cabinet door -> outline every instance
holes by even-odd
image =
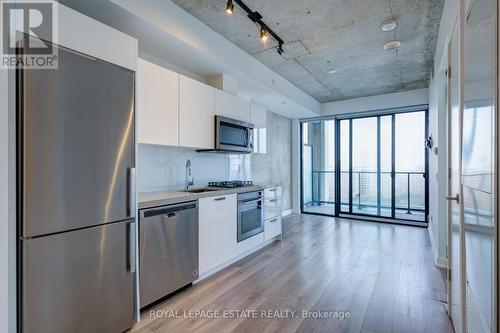
[[[216,89],[215,92],[215,114],[218,115],[245,122],[250,123],[251,118],[250,113],[250,103],[242,99],[237,96],[232,95],[226,92]]]
[[[214,88],[197,81],[184,76],[180,75],[179,83],[180,95],[179,105],[180,129],[179,127],[180,134],[179,145],[185,147],[189,147],[205,149],[213,149],[215,137],[214,134]]]
[[[179,133],[178,129],[179,113],[178,105],[179,95],[179,75],[176,73],[142,59],[138,59],[137,89],[138,93],[138,142],[141,143],[177,146],[179,142]]]
[[[229,195],[203,198],[199,199],[199,276],[230,260],[237,255],[237,199],[235,194]]]
[[[257,104],[251,103],[251,123],[255,125],[254,134],[254,153],[267,153],[267,110],[263,107]]]

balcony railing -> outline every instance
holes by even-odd
[[[391,172],[361,171],[352,171],[352,200],[353,210],[370,209],[368,208],[390,210],[392,205],[392,181]],[[419,213],[425,212],[425,172],[413,171],[411,172],[395,172],[395,209],[400,211],[404,210],[406,214]],[[309,184],[309,189],[304,186],[304,205],[309,206],[314,205],[335,204],[335,171],[314,170],[311,175],[310,181],[303,184]],[[341,171],[341,198],[340,202],[342,206],[348,206],[350,197],[349,194],[349,171]]]

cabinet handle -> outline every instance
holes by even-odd
[[[277,221],[279,219],[276,218],[271,219],[269,222],[272,223]]]
[[[272,188],[268,190],[271,192],[275,192],[276,190],[276,188]]]
[[[271,199],[268,201],[272,202],[276,202],[278,200],[276,199]]]
[[[221,201],[226,200],[226,197],[218,197],[220,198],[215,198],[214,201]]]

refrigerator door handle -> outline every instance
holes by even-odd
[[[136,253],[135,249],[136,239],[136,235],[135,222],[130,222],[132,223],[128,223],[127,234],[128,238],[127,242],[128,242],[127,250],[128,248],[127,259],[127,268],[130,273],[135,273],[136,271]]]
[[[128,171],[128,187],[129,191],[128,195],[129,203],[128,202],[129,215],[132,219],[136,217],[136,169],[131,167]]]

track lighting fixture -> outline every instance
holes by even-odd
[[[266,29],[263,27],[261,27],[260,32],[260,39],[264,42],[266,42],[268,38],[268,34]]]
[[[233,2],[237,4],[247,15],[249,19],[260,27],[260,39],[265,42],[269,39],[269,35],[275,39],[278,44],[276,47],[277,52],[281,55],[284,51],[283,50],[284,41],[271,29],[262,20],[262,16],[258,11],[253,11],[241,0],[228,0],[226,4],[226,13],[229,15],[233,14],[234,6]]]
[[[226,4],[226,13],[229,15],[233,14],[234,6],[234,5],[232,0],[228,0]]]

